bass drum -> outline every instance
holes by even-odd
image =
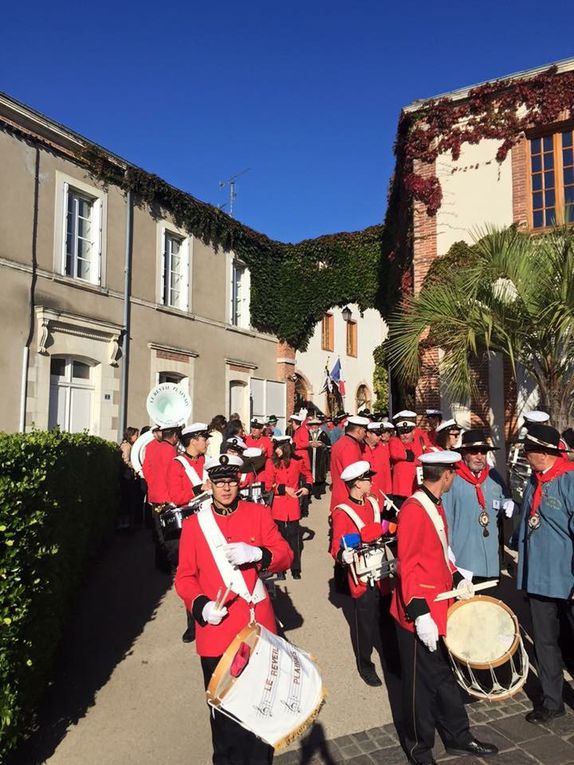
[[[132,446],[130,459],[135,472],[141,477],[143,478],[143,463],[145,456],[145,450],[149,443],[154,439],[154,434],[150,431],[148,431],[137,438]]]

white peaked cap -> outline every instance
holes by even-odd
[[[415,412],[411,410],[402,410],[394,415],[392,419],[394,420],[401,419],[412,419],[416,420],[416,416],[417,416]]]
[[[234,446],[243,450],[244,450],[248,447],[242,438],[238,436],[232,436],[224,441],[224,444],[230,447],[234,447]]]
[[[221,454],[206,460],[205,465],[205,470],[208,472],[214,468],[217,468],[227,466],[231,468],[239,468],[243,466],[244,462],[240,457],[228,454]]]
[[[387,420],[383,420],[380,424],[381,428],[385,430],[390,430],[394,431],[396,428],[395,429],[395,424]]]
[[[437,433],[445,429],[447,429],[453,427],[458,428],[460,429],[455,419],[449,419],[444,421],[439,425],[437,426],[436,431]]]
[[[303,416],[296,414],[294,414],[289,417],[289,420],[294,420],[298,422],[303,422],[305,418]]]
[[[458,462],[462,459],[461,455],[457,452],[445,450],[446,451],[426,452],[418,457],[419,461],[424,465],[452,465]]]
[[[410,428],[414,429],[416,426],[415,422],[412,420],[399,420],[395,423],[395,427],[398,429],[405,428]]]
[[[254,447],[249,447],[244,450],[243,455],[244,458],[255,458],[261,456],[262,452],[262,449]]]
[[[368,427],[370,420],[366,417],[356,415],[347,418],[347,423],[349,424],[361,426]]]
[[[437,409],[431,409],[426,409],[424,413],[428,416],[442,416],[442,411]]]
[[[549,421],[550,418],[548,413],[538,410],[534,410],[524,414],[524,421],[532,423],[545,423]]]
[[[374,471],[371,470],[371,466],[369,462],[365,460],[360,460],[352,463],[343,470],[340,476],[341,480],[345,482],[351,481],[366,474],[374,475]]]
[[[182,436],[188,435],[196,433],[207,432],[209,431],[208,425],[205,423],[197,422],[185,427],[182,431]]]
[[[368,430],[373,431],[377,431],[383,429],[383,423],[381,422],[370,422],[367,427]],[[394,425],[393,428],[394,430]]]
[[[292,442],[292,438],[290,436],[286,435],[274,435],[276,436],[272,436],[272,440],[277,444],[287,443],[291,443]]]

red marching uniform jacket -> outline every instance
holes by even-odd
[[[409,497],[402,505],[398,518],[398,549],[397,553],[398,569],[398,582],[393,594],[390,612],[402,627],[411,632],[415,630],[414,623],[415,617],[429,611],[442,636],[446,635],[447,612],[454,599],[437,602],[433,599],[440,593],[453,589],[453,574],[456,574],[455,580],[460,581],[461,576],[454,565],[446,561],[442,545],[434,525],[422,505],[414,497]],[[447,523],[442,505],[438,504],[437,509],[443,521],[448,540]]]
[[[193,515],[184,521],[179,546],[179,563],[175,579],[175,589],[184,602],[187,610],[192,611],[194,602],[201,597],[204,602],[216,600],[219,591],[224,594],[226,587],[198,522],[197,516]],[[270,573],[282,572],[289,568],[293,559],[293,554],[288,544],[281,535],[266,506],[239,500],[236,509],[227,516],[214,513],[216,521],[227,542],[242,542],[264,548],[271,554],[271,561],[267,568]],[[196,623],[196,650],[198,655],[214,657],[221,655],[240,631],[250,623],[250,608],[247,602],[231,591],[224,604],[229,611],[219,625]],[[269,596],[255,605],[255,620],[272,632],[276,633],[275,618],[271,602]],[[254,589],[261,566],[260,562],[240,567],[243,577],[250,592]]]
[[[197,479],[192,483],[179,459],[174,458],[169,465],[167,475],[168,491],[169,501],[180,507],[189,503],[195,496],[201,492],[201,487],[205,479],[204,472],[205,456],[201,455],[195,459],[186,454],[180,455],[186,460],[197,475]]]
[[[264,480],[266,491],[274,490],[274,497],[271,512],[274,520],[285,521],[292,521],[301,519],[300,500],[285,493],[286,487],[296,490],[300,488],[300,480],[301,476],[309,491],[312,489],[313,479],[308,467],[303,459],[296,456],[289,461],[289,465],[275,465],[272,460],[268,460],[265,467]]]
[[[351,464],[357,461],[364,459],[364,445],[350,435],[345,434],[336,441],[331,450],[331,459],[330,466],[332,485],[332,490],[330,508],[331,512],[338,503],[348,500],[348,492],[345,484],[340,477],[343,470]]]
[[[297,430],[293,432],[292,439],[296,454],[304,460],[308,470],[310,471],[310,461],[308,451],[310,437],[308,427],[303,424]]]
[[[358,529],[354,522],[344,510],[335,508],[332,511],[332,540],[330,552],[332,556],[335,560],[340,560],[338,556],[341,549],[341,537],[349,534],[358,533]],[[374,510],[370,501],[366,497],[364,504],[360,504],[352,500],[348,495],[343,503],[349,505],[366,525],[374,522],[375,518],[374,514]],[[366,592],[368,585],[360,581],[356,584],[349,569],[348,574],[348,580],[350,592],[353,598],[359,598]],[[379,581],[376,586],[381,587],[381,583]]]
[[[380,503],[385,500],[380,493],[381,491],[387,496],[392,493],[392,479],[389,448],[388,444],[379,442],[374,448],[365,443],[364,457],[371,466],[372,470],[376,472],[372,479],[372,492]]]
[[[162,504],[170,501],[169,497],[168,482],[168,470],[173,459],[177,454],[177,450],[175,446],[163,441],[158,441],[154,439],[146,446],[144,459],[142,467],[143,472],[148,488],[147,494],[149,502],[153,504]]]
[[[417,438],[412,442],[407,444],[403,444],[399,437],[395,436],[390,439],[389,446],[390,461],[392,466],[392,494],[408,498],[417,488],[416,473],[416,469],[418,464],[418,457],[424,452],[425,447],[421,440]],[[410,460],[406,458],[408,453],[412,456]]]
[[[247,435],[244,439],[245,444],[249,447],[261,449],[266,458],[271,458],[273,452],[273,448],[271,439],[267,436],[261,436],[256,440],[252,435]]]

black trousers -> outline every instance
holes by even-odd
[[[152,514],[153,524],[152,533],[156,551],[156,562],[161,565],[174,571],[178,567],[179,547],[179,538],[171,539],[165,539],[164,530],[160,522],[159,514],[153,509]]]
[[[410,759],[416,763],[431,763],[436,728],[445,744],[468,744],[472,738],[469,728],[469,722],[460,691],[453,675],[443,643],[439,641],[436,652],[429,651],[415,634],[397,625],[397,633],[402,671],[402,723],[403,743]]]
[[[378,588],[369,586],[363,595],[354,599],[355,611],[355,648],[358,668],[360,672],[373,667],[373,663],[371,658],[374,644],[376,631],[379,625],[380,617],[380,592]]]
[[[562,694],[563,688],[563,662],[559,642],[561,617],[567,621],[574,635],[574,601],[544,597],[528,594],[532,619],[534,644],[543,696],[543,705],[549,709],[554,710],[562,709],[564,705]]]
[[[218,711],[210,709],[210,717],[213,751],[212,765],[270,765],[273,759],[274,749],[250,732],[241,727],[237,722]],[[204,679],[204,684],[207,689],[211,676],[221,657],[201,657],[201,663]]]
[[[281,534],[289,545],[294,555],[291,567],[292,572],[301,572],[301,538],[299,520],[293,521],[276,521],[276,524]]]

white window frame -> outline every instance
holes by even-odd
[[[105,191],[56,170],[55,219],[55,226],[54,271],[69,279],[80,282],[101,286],[105,283],[105,253],[107,214],[107,195]],[[93,258],[90,279],[85,279],[73,274],[66,274],[67,252],[67,228],[68,202],[70,191],[74,192],[79,196],[89,199],[92,203]],[[74,263],[74,273],[77,268]]]
[[[229,256],[228,277],[229,292],[228,307],[228,323],[239,328],[248,329],[251,327],[250,318],[250,271],[246,264],[230,252]],[[236,298],[235,273],[236,267],[240,268],[242,272],[241,285],[241,293],[239,311],[238,316],[236,316]]]
[[[50,357],[50,364],[52,360],[60,360],[64,362],[65,368],[65,374],[61,376],[54,375],[50,373],[50,388],[54,387],[66,390],[65,408],[65,412],[64,416],[65,422],[62,428],[62,432],[77,432],[70,430],[71,420],[71,416],[72,390],[77,389],[87,390],[92,394],[91,401],[91,409],[89,413],[90,425],[88,431],[93,434],[95,398],[96,391],[95,368],[96,365],[90,360],[71,356],[57,356]],[[72,374],[74,361],[86,365],[89,369],[89,377],[85,382],[83,378],[74,378]]]
[[[157,248],[158,256],[158,268],[157,301],[159,305],[187,312],[191,312],[191,304],[192,286],[191,282],[192,266],[192,238],[185,231],[163,221],[158,226]],[[180,255],[183,263],[182,274],[182,287],[177,305],[165,300],[166,254],[166,240],[168,236],[180,240]]]

